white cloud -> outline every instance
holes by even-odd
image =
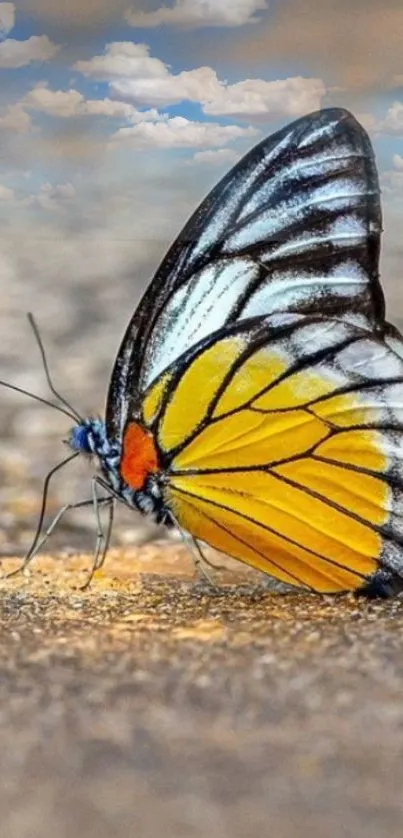
[[[355,111],[354,114],[356,119],[368,132],[372,133],[376,133],[378,129],[378,121],[374,114],[367,112],[359,112]]]
[[[322,98],[326,91],[324,83],[320,79],[295,77],[268,82],[258,79],[250,79],[230,85],[222,85],[216,95],[209,101],[205,101],[203,109],[206,114],[217,115],[228,115],[241,117],[266,119],[281,116],[294,118],[320,107]]]
[[[54,186],[48,183],[42,186],[42,191],[51,197],[57,199],[65,200],[75,197],[75,188],[71,183],[67,182],[68,183],[61,184]]]
[[[258,22],[261,18],[254,13],[268,9],[267,0],[177,0],[172,7],[163,6],[154,11],[148,12],[131,9],[127,12],[125,17],[129,24],[136,27],[153,28],[163,25],[182,26],[190,28],[209,26],[237,27],[245,24]]]
[[[155,110],[139,111],[130,104],[106,98],[102,99],[87,100],[79,91],[72,89],[66,91],[58,90],[52,90],[43,85],[38,85],[27,94],[22,101],[23,106],[55,117],[66,118],[85,116],[103,116],[135,122],[150,120],[158,120],[164,118]]]
[[[223,148],[224,149],[207,150],[196,152],[193,157],[191,162],[194,162],[198,164],[217,165],[234,165],[240,158],[240,154],[233,149]]]
[[[20,209],[37,210],[38,207],[44,210],[54,212],[59,212],[64,208],[68,209],[76,196],[76,192],[75,188],[71,182],[56,184],[48,182],[42,184],[37,192],[23,195],[17,199],[13,190],[8,189],[0,186],[0,199],[7,200],[15,199],[15,204]],[[2,188],[5,192],[4,197],[2,195]],[[21,171],[19,175],[21,178]]]
[[[145,121],[159,121],[165,119],[164,115],[160,114],[156,109],[152,109],[144,111],[140,111],[131,105],[126,103],[106,98],[102,100],[86,100],[84,109],[85,113],[91,115],[98,115],[121,119],[125,119],[133,123]]]
[[[7,131],[24,134],[28,132],[31,126],[31,118],[24,110],[20,103],[15,103],[17,104],[9,105],[0,115],[0,131]]]
[[[128,41],[126,42],[114,42],[106,45],[104,54],[95,56],[88,60],[79,61],[74,64],[74,69],[88,77],[103,80],[111,80],[115,78],[160,78],[165,76],[168,72],[165,64],[159,59],[150,57],[148,45],[138,44]]]
[[[399,171],[403,171],[403,156],[402,156],[398,154],[394,154],[393,157],[393,163],[395,168]]]
[[[208,67],[201,67],[194,70],[181,72],[172,76],[167,69],[164,77],[154,78],[141,77],[130,79],[125,79],[113,81],[110,86],[111,92],[117,98],[132,102],[139,106],[147,106],[160,107],[178,103],[183,101],[202,102],[212,97],[219,95],[221,85],[214,70]]]
[[[8,2],[0,2],[0,39],[6,37],[9,32],[13,29],[15,21],[15,7],[14,3]]]
[[[265,120],[283,116],[293,118],[320,108],[322,99],[326,91],[325,85],[320,79],[296,77],[268,82],[260,79],[247,80],[233,84],[227,84],[220,82],[214,70],[208,67],[202,67],[191,71],[183,71],[176,75],[166,74],[165,78],[146,78],[124,79],[112,82],[110,86],[111,92],[115,97],[138,104],[159,107],[186,101],[200,102],[205,115],[221,115],[258,120]]]
[[[15,196],[14,193],[13,189],[11,189],[1,184],[0,185],[0,202],[5,202],[13,200]]]
[[[67,91],[55,91],[41,85],[32,89],[24,98],[22,101],[23,106],[51,115],[67,118],[77,115],[77,111],[81,108],[84,102],[84,97],[78,91],[71,89]]]
[[[234,125],[224,126],[214,123],[207,123],[190,121],[182,117],[173,117],[163,122],[155,123],[143,123],[130,127],[121,128],[112,137],[113,145],[120,143],[128,144],[132,149],[165,148],[187,148],[198,147],[205,148],[224,145],[237,139],[256,136],[258,132],[253,127],[244,128]]]
[[[168,66],[160,60],[150,56],[148,45],[125,42],[115,42],[107,46],[104,55],[98,55],[87,61],[76,62],[75,68],[89,77],[109,81],[111,96],[139,107],[161,107],[185,101],[200,103],[205,113],[212,115],[228,115],[259,120],[284,116],[292,118],[320,107],[325,91],[324,83],[320,79],[298,77],[275,81],[252,79],[233,84],[228,84],[219,80],[215,71],[207,66],[172,74]]]
[[[51,60],[59,51],[60,47],[52,42],[46,35],[41,36],[32,36],[26,40],[22,40],[8,39],[0,43],[0,68],[14,69],[22,67],[36,61],[41,62],[46,62]]]
[[[46,210],[56,211],[61,209],[66,204],[76,197],[76,192],[74,186],[69,182],[62,184],[53,185],[49,182],[41,185],[39,192],[35,195],[31,195],[24,203],[31,206],[36,205]]]
[[[403,136],[403,103],[395,101],[387,111],[385,119],[379,122],[378,130],[382,133],[398,136]]]
[[[388,195],[392,199],[398,197],[400,202],[403,194],[403,171],[395,170],[387,170],[381,178],[383,191],[384,195]]]
[[[403,192],[403,156],[396,153],[392,156],[393,167],[381,173],[381,180],[382,190],[385,196],[386,195],[392,200],[398,198],[400,203]]]
[[[129,101],[137,105],[160,106],[177,103],[185,100],[198,102],[206,98],[211,98],[219,93],[220,83],[214,70],[208,67],[203,67],[188,71],[183,71],[175,75],[171,73],[167,65],[159,59],[150,56],[148,45],[128,42],[116,42],[107,45],[104,55],[98,55],[86,61],[77,61],[74,68],[88,77],[109,82],[112,94],[118,98]]]

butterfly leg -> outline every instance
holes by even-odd
[[[4,578],[10,578],[24,572],[33,559],[38,553],[51,535],[67,512],[71,510],[91,505],[93,502],[92,498],[78,503],[64,505],[55,516],[47,529],[41,538],[37,540],[36,535],[33,543],[26,554],[18,568],[6,574]]]
[[[195,545],[198,551],[200,557],[204,564],[208,566],[212,569],[216,571],[224,571],[228,569],[225,566],[221,564],[213,562],[209,559],[207,559],[202,550],[200,546],[200,542],[194,538]]]
[[[113,526],[115,507],[115,499],[111,498],[110,502],[108,505],[108,522],[104,544],[103,548],[96,565],[95,569],[98,570],[102,567],[105,561],[108,551],[112,532]]]
[[[215,569],[215,565],[208,560],[207,560],[199,543],[199,541],[192,536],[189,536],[189,545],[192,552],[192,556],[196,572],[202,580],[207,581],[210,586],[218,591],[219,587],[212,578],[206,569],[206,565],[211,568]]]
[[[191,534],[184,530],[170,510],[170,516],[174,524],[179,531],[184,542],[188,547],[191,553],[196,572],[200,578],[201,576],[206,581],[211,589],[218,591],[219,588],[207,571],[204,565],[207,564],[213,567],[213,566],[210,562],[206,561],[198,542]]]
[[[106,498],[99,498],[98,493],[98,486],[105,488],[104,484],[96,476],[92,480],[92,503],[95,513],[97,529],[96,530],[96,539],[93,560],[91,567],[86,580],[80,588],[83,591],[88,588],[96,571],[101,568],[105,560],[108,551],[113,525],[115,506],[115,498],[111,495]],[[105,534],[102,523],[100,512],[100,505],[108,507],[108,522],[107,529]]]

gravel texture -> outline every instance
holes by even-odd
[[[317,835],[323,838],[401,838],[403,822],[403,703],[402,604],[400,600],[372,603],[349,595],[335,598],[270,592],[261,587],[252,573],[231,570],[222,574],[218,592],[196,582],[184,547],[157,541],[144,547],[113,551],[87,592],[80,591],[90,556],[58,556],[37,560],[29,575],[1,581],[0,716],[0,808],[4,838],[43,838],[56,833],[61,838],[125,838],[129,836],[181,838],[248,838],[276,834],[286,838]],[[3,571],[15,568],[16,562],[4,561]]]

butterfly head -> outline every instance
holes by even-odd
[[[107,441],[105,424],[102,420],[93,418],[87,418],[73,427],[68,435],[67,443],[72,450],[85,454],[92,455],[101,455]]]
[[[72,428],[66,441],[73,452],[81,453],[88,456],[94,456],[98,458],[102,470],[107,477],[109,482],[115,487],[116,481],[116,471],[120,456],[120,447],[115,443],[111,443],[108,438],[106,429],[105,422],[99,418],[89,417],[79,422]]]

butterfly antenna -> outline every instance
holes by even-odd
[[[33,399],[66,415],[75,422],[79,420],[82,421],[80,417],[78,417],[76,413],[66,409],[47,400],[39,396],[24,388],[19,387],[10,383],[0,379],[0,386],[4,386],[6,388],[23,394]]]
[[[50,390],[53,394],[69,411],[68,415],[80,424],[84,419],[56,389],[53,383],[48,363],[44,346],[35,320],[33,315],[30,311],[27,316],[30,325],[32,329],[41,355],[46,378]]]

